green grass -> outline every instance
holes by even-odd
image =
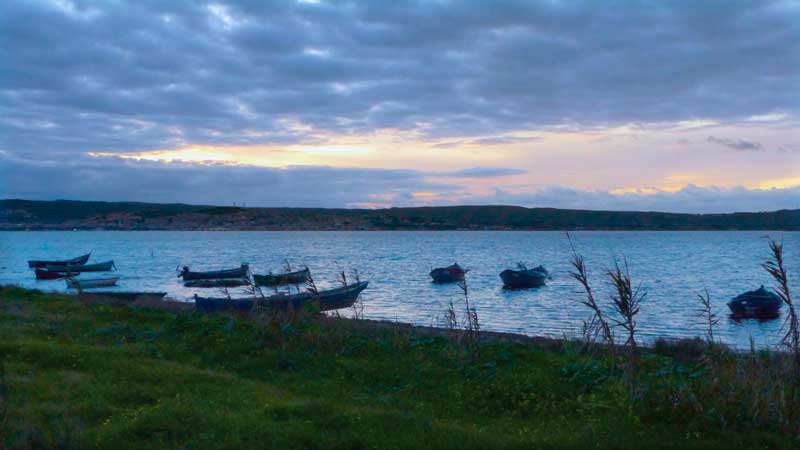
[[[12,448],[250,449],[479,448],[798,448],[798,438],[769,429],[722,425],[706,412],[687,415],[680,405],[673,410],[648,404],[632,405],[620,374],[610,368],[606,359],[594,359],[569,346],[556,350],[510,343],[488,343],[472,352],[444,338],[396,329],[367,327],[347,322],[309,319],[280,327],[261,327],[252,321],[220,315],[204,316],[99,304],[80,304],[71,298],[3,287],[0,291],[0,351],[4,368],[4,418],[0,416],[3,445]],[[654,354],[643,356],[642,384],[693,383],[702,369]]]

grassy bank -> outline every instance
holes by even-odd
[[[353,321],[325,320],[311,314],[295,321],[256,321],[237,317],[76,302],[73,298],[3,287],[0,291],[0,351],[2,355],[2,403],[0,422],[3,444],[11,448],[349,448],[798,448],[799,439],[755,401],[771,397],[747,397],[746,391],[766,388],[760,385],[725,389],[724,371],[712,372],[703,353],[677,357],[651,351],[641,352],[634,391],[615,358],[573,343],[527,344],[490,340],[470,344],[401,327],[375,327]],[[716,364],[761,364],[775,355],[756,354],[715,358]]]

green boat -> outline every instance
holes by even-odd
[[[301,284],[307,282],[310,278],[310,270],[306,267],[305,269],[297,271],[278,274],[272,274],[260,275],[254,274],[253,277],[254,281],[257,286],[276,286],[296,284]]]

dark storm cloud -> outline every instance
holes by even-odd
[[[409,2],[340,1],[312,3],[285,1],[197,2],[13,1],[0,2],[0,150],[46,159],[57,153],[145,150],[187,144],[242,144],[304,142],[310,138],[290,125],[293,120],[338,133],[359,133],[384,128],[421,131],[432,138],[462,139],[566,122],[587,125],[708,118],[734,120],[771,111],[797,112],[800,87],[800,8],[793,2],[716,1],[687,3],[477,1]],[[504,143],[488,138],[483,144]]]
[[[764,149],[762,144],[742,139],[719,138],[714,136],[709,136],[706,141],[715,143],[733,150],[744,151],[761,151]]]
[[[416,191],[440,192],[456,190],[457,186],[427,182],[421,172],[409,170],[333,168],[320,166],[298,166],[285,168],[156,162],[124,159],[115,157],[80,157],[60,162],[16,158],[0,155],[0,198],[52,199],[57,198],[112,201],[133,200],[156,202],[176,202],[225,205],[244,202],[251,206],[340,207],[361,202],[369,203],[386,196],[409,198]]]

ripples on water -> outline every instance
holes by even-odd
[[[362,278],[371,281],[363,296],[365,316],[427,325],[436,324],[449,301],[462,299],[458,286],[431,284],[428,274],[431,268],[456,262],[469,269],[468,280],[471,296],[484,329],[550,336],[579,335],[583,319],[589,318],[586,308],[576,303],[580,296],[576,283],[569,276],[570,246],[563,232],[447,232],[0,232],[0,283],[64,292],[64,281],[37,281],[25,262],[29,259],[72,257],[92,251],[92,262],[114,259],[122,277],[118,290],[159,290],[179,299],[189,299],[195,292],[208,295],[210,291],[184,288],[174,269],[189,264],[194,271],[235,267],[246,261],[254,272],[280,271],[286,258],[296,266],[309,265],[319,287],[334,285],[339,269],[358,269]],[[773,283],[760,265],[769,255],[764,232],[571,232],[574,247],[585,256],[597,298],[607,298],[610,289],[603,274],[616,257],[626,257],[635,283],[640,283],[648,292],[638,320],[642,338],[699,336],[704,331],[695,314],[698,307],[696,293],[707,286],[717,313],[723,316],[715,332],[724,342],[742,347],[748,346],[751,335],[759,346],[774,345],[779,339],[782,320],[736,322],[727,317],[726,301],[741,292]],[[554,277],[546,287],[520,291],[503,290],[497,273],[520,260],[531,266],[544,264]],[[786,259],[795,293],[800,293],[800,232],[771,232],[772,237],[783,238],[786,248]]]

